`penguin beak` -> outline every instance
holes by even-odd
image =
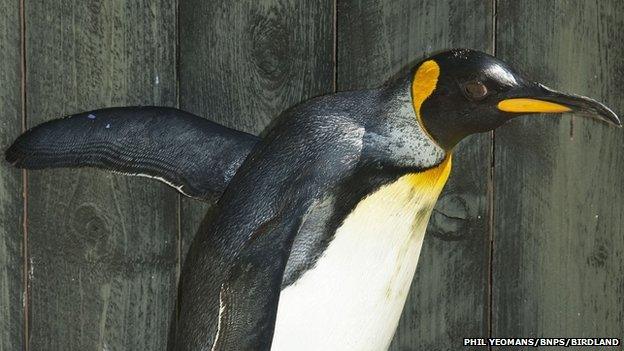
[[[618,116],[609,108],[603,104],[597,101],[587,97],[562,93],[549,88],[536,82],[529,87],[513,93],[514,96],[511,96],[498,102],[497,107],[500,111],[520,114],[537,113],[552,113],[579,112],[588,116],[599,119],[622,128],[622,123]]]

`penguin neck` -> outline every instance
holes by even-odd
[[[410,79],[402,78],[390,82],[379,89],[377,109],[368,120],[366,127],[364,146],[362,157],[365,163],[374,165],[383,173],[385,168],[393,171],[397,169],[404,169],[406,173],[435,167],[441,164],[447,156],[447,151],[438,145],[424,128],[413,103]]]

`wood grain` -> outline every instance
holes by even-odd
[[[488,134],[471,137],[461,143],[454,153],[454,165],[451,177],[439,201],[429,226],[416,274],[391,350],[455,350],[461,348],[463,337],[486,335],[488,327],[488,279],[489,269],[488,204],[487,188],[489,172],[491,140]],[[476,1],[413,1],[405,0],[389,2],[370,0],[338,1],[338,54],[337,81],[339,90],[374,87],[407,65],[434,51],[455,47],[467,47],[492,52],[492,24],[493,10],[490,2]]]
[[[311,97],[330,93],[333,88],[333,2],[329,0],[306,2],[291,0],[269,0],[245,2],[188,0],[180,2],[180,108],[233,128],[259,135],[270,121],[285,109]],[[184,248],[188,247],[208,207],[183,198],[182,203],[181,223]]]
[[[624,48],[621,44],[624,6],[621,1],[542,0],[532,1],[496,0],[496,11],[491,1],[429,0],[322,0],[310,2],[291,0],[266,0],[247,2],[186,0],[182,1],[148,0],[141,2],[76,0],[61,2],[26,2],[27,120],[29,127],[61,115],[108,106],[151,104],[175,106],[178,82],[181,108],[239,130],[260,134],[281,111],[305,99],[334,91],[376,86],[405,66],[434,51],[451,47],[466,47],[493,52],[493,17],[497,13],[496,54],[536,80],[560,89],[600,98],[620,112],[624,110]],[[455,152],[453,173],[433,215],[412,289],[391,350],[458,350],[464,337],[486,337],[491,326],[493,336],[624,336],[624,165],[624,132],[581,117],[522,118],[496,131],[494,159],[490,153],[493,145],[489,135],[473,136],[461,143]],[[24,301],[22,183],[21,172],[0,164],[0,351],[25,348],[23,304],[29,302],[30,350],[163,350],[174,300],[179,246],[183,255],[209,206],[179,197],[168,187],[145,179],[128,178],[91,170],[65,170],[29,172],[28,210],[30,300]],[[21,130],[19,1],[0,3],[0,148],[5,149]],[[489,297],[490,224],[494,229],[492,301]],[[179,81],[176,72],[176,10],[179,5]],[[488,202],[490,163],[494,162],[493,205]],[[490,207],[494,207],[494,223],[489,223]]]
[[[177,193],[163,185],[149,180],[112,175],[92,170],[58,170],[30,172],[28,202],[30,253],[29,259],[30,305],[30,350],[164,350],[170,313],[174,306],[177,253]],[[26,2],[28,121],[30,126],[67,114],[109,106],[151,104],[172,106],[176,103],[175,44],[176,36],[175,3],[163,0],[128,2],[117,0],[95,1],[74,0],[59,2]]]
[[[532,117],[519,119],[496,132],[495,171],[495,235],[493,285],[493,335],[498,336],[595,337],[621,337],[624,333],[624,190],[624,157],[624,131],[576,116],[565,115],[561,117]],[[497,53],[530,77],[558,89],[598,98],[619,111],[624,111],[624,52],[622,28],[624,24],[624,4],[620,1],[510,1],[499,1],[498,14]]]
[[[23,276],[24,269],[23,250],[23,230],[22,223],[23,219],[22,178],[20,171],[12,168],[2,159],[0,163],[0,351],[22,350],[24,346],[24,328],[23,299],[25,287]],[[0,145],[0,150],[4,151],[21,132],[22,120],[21,83],[22,79],[21,66],[21,48],[20,3],[16,1],[2,1],[0,5],[0,64]]]

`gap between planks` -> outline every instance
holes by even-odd
[[[30,292],[29,288],[30,284],[28,274],[29,270],[28,229],[28,174],[26,170],[22,170],[22,197],[23,201],[22,214],[22,226],[23,230],[22,247],[22,284],[23,325],[23,342],[25,351],[29,351],[29,308]],[[26,29],[25,0],[20,0],[19,5],[20,29],[20,61],[21,79],[20,86],[21,108],[21,132],[27,131],[27,107],[26,84]]]
[[[494,198],[495,156],[495,147],[496,135],[493,129],[490,134],[491,143],[490,150],[490,165],[488,181],[488,196],[487,196],[489,216],[489,250],[490,248],[488,267],[488,297],[487,301],[488,317],[488,337],[491,339],[493,330],[493,288],[494,280],[493,276],[494,266]],[[496,57],[497,25],[497,0],[492,0],[492,54]],[[488,346],[488,350],[492,351],[492,346]]]

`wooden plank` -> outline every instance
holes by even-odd
[[[180,2],[180,108],[233,128],[256,134],[261,133],[273,118],[287,108],[311,97],[332,92],[333,85],[333,0],[306,2],[291,0],[269,0],[245,2],[189,0]],[[181,223],[185,253],[208,207],[192,200],[182,199]]]
[[[10,167],[5,161],[0,164],[0,351],[22,350],[24,346],[24,326],[23,299],[25,287],[24,281],[23,238],[23,203],[22,194],[23,188],[21,172]],[[0,5],[0,71],[0,112],[0,150],[4,151],[21,132],[22,118],[21,83],[22,79],[21,66],[21,52],[20,3],[16,1],[2,1]]]
[[[61,170],[30,173],[29,180],[30,295],[30,350],[164,350],[170,314],[174,307],[177,258],[177,193],[166,186],[146,179],[119,176],[93,170]],[[175,46],[176,38],[175,2],[163,0],[128,2],[118,0],[75,0],[58,2],[26,2],[28,115],[27,119],[30,126],[67,114],[108,106],[151,104],[175,106],[176,100]]]
[[[623,131],[591,120],[566,115],[562,118],[535,117],[520,119],[497,131],[495,158],[495,235],[493,285],[493,336],[598,337],[622,337],[624,330],[624,186]],[[618,111],[624,111],[624,66],[623,25],[624,3],[618,0],[594,1],[509,1],[498,1],[497,53],[530,77],[562,90],[595,97],[606,102]]]
[[[489,173],[491,140],[488,134],[469,137],[454,152],[454,168],[450,179],[437,205],[428,230],[416,275],[391,350],[441,350],[461,348],[462,338],[488,335],[488,279],[489,251],[487,186]],[[492,52],[492,24],[493,10],[490,2],[478,1],[441,1],[427,0],[415,1],[405,0],[386,2],[367,0],[338,1],[338,90],[344,90],[376,86],[405,66],[423,57],[426,53],[452,47],[467,47]]]

